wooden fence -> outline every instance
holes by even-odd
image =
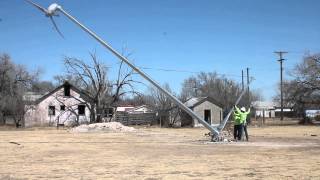
[[[155,113],[134,113],[121,112],[117,112],[115,115],[115,121],[118,122],[119,122],[125,125],[149,125],[153,123],[155,119],[156,115]]]

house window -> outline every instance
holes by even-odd
[[[85,105],[78,105],[78,114],[81,115],[85,115]]]
[[[64,88],[64,96],[70,96],[70,85],[65,85]]]
[[[65,111],[65,105],[61,105],[60,108],[61,111]]]
[[[48,115],[53,115],[54,117],[55,113],[55,106],[49,106],[48,111]]]

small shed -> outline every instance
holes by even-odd
[[[184,104],[195,112],[199,117],[203,119],[207,122],[212,125],[216,125],[220,124],[223,118],[223,111],[222,104],[218,102],[218,101],[211,97],[195,97],[188,99]],[[181,126],[186,126],[191,125],[194,127],[201,127],[203,126],[198,120],[194,119],[190,116],[188,114],[184,113],[184,114],[181,118]]]

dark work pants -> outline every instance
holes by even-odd
[[[243,127],[244,133],[246,137],[247,142],[249,140],[247,128],[247,124],[244,124]]]
[[[234,139],[241,140],[243,128],[243,125],[241,124],[239,125],[234,125]]]

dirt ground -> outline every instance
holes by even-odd
[[[201,128],[162,129],[158,128],[139,128],[137,132],[131,133],[71,133],[67,130],[45,129],[8,130],[0,128],[0,179],[125,179],[248,179],[320,179],[320,126],[303,126],[292,125],[288,126],[272,126],[260,128],[249,127],[250,142],[212,143],[208,142],[209,138],[203,135],[208,131]]]

